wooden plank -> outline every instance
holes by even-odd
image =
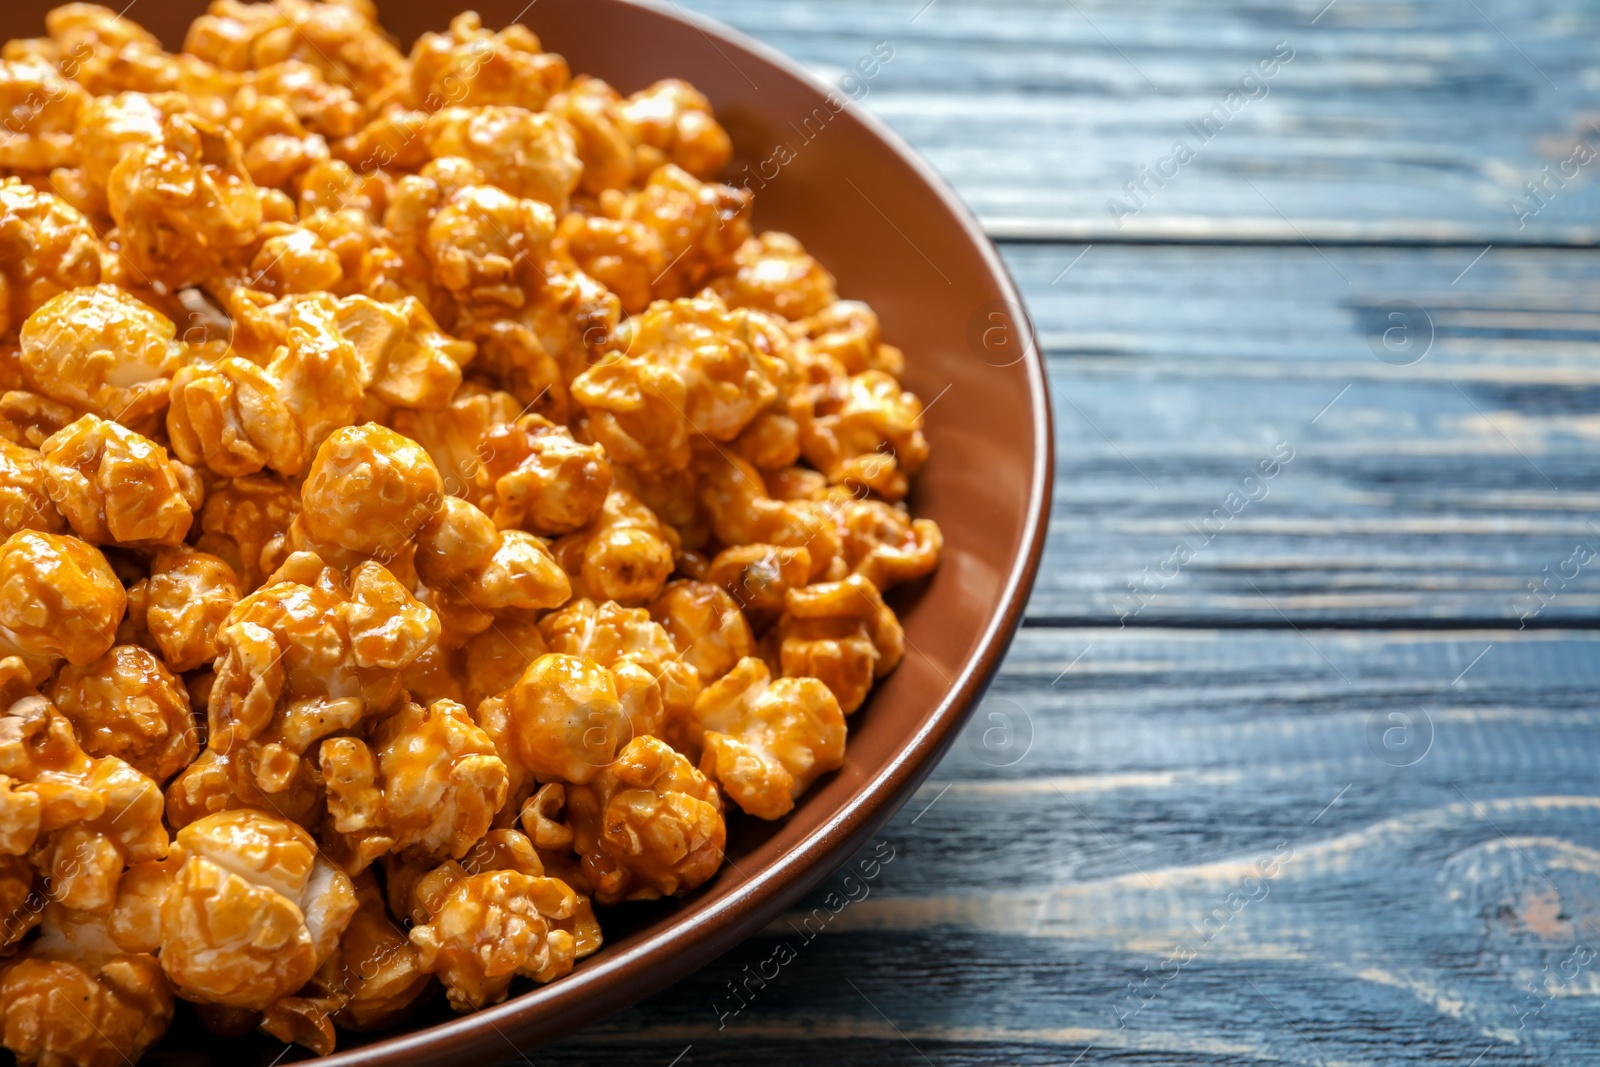
[[[1037,1064],[1094,1063],[1455,1063],[1500,1063],[1582,1064],[1600,1035],[1593,999],[1600,991],[1600,930],[1600,769],[1593,694],[1600,679],[1600,633],[1467,632],[1117,631],[1024,631],[972,727],[923,789],[844,876],[719,963],[607,1024],[535,1054],[539,1063],[666,1064],[686,1049],[681,1063],[887,1063]],[[997,713],[1033,740],[1022,759],[983,744]],[[1412,715],[1413,734],[1383,739],[1391,711]],[[728,987],[764,970],[771,981],[736,998]],[[1128,984],[1154,976],[1147,1004],[1128,1000]]]
[[[1375,240],[1595,243],[1600,190],[1589,178],[1594,165],[1572,160],[1579,141],[1600,152],[1590,43],[1600,31],[1600,12],[1579,0],[1334,0],[1265,6],[1252,0],[1080,0],[1066,4],[1038,0],[695,0],[685,5],[744,29],[836,80],[886,41],[894,56],[872,79],[851,85],[864,104],[904,134],[946,175],[998,235],[1095,241],[1120,239]],[[1181,139],[1195,155],[1191,162],[1165,164],[1169,179],[1135,197],[1123,186],[1171,155]],[[1230,102],[1240,83],[1281,41],[1294,57]],[[1546,165],[1563,180],[1529,200],[1523,183],[1543,178]],[[1208,137],[1197,136],[1201,116],[1224,107]]]
[[[1157,624],[1364,624],[1387,620],[1547,625],[1600,618],[1600,567],[1569,562],[1580,543],[1600,554],[1599,367],[1591,357],[1600,334],[1600,258],[1588,253],[1516,250],[1398,250],[1029,246],[1006,250],[1050,358],[1058,444],[1058,480],[1049,551],[1030,610],[1031,621]],[[1395,366],[1418,352],[1389,354],[1381,342],[1391,301],[1410,301],[1419,339],[1432,323],[1433,344],[1415,365]],[[1262,479],[1256,466],[1279,448],[1294,454],[1273,479]]]

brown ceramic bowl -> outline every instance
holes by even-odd
[[[385,25],[407,46],[420,32],[443,29],[456,12],[472,4],[496,28],[521,18],[578,71],[602,77],[627,94],[663,77],[684,77],[709,95],[738,152],[725,178],[756,190],[756,226],[793,232],[837,277],[841,294],[869,302],[881,316],[885,338],[906,350],[908,386],[932,404],[926,422],[933,456],[916,480],[911,507],[942,525],[947,547],[936,575],[890,597],[904,619],[906,659],[852,719],[845,767],[813,787],[790,816],[774,824],[733,817],[726,864],[715,879],[685,900],[626,907],[602,917],[608,943],[569,976],[472,1016],[453,1017],[436,1002],[402,1032],[361,1039],[341,1032],[341,1049],[326,1064],[407,1067],[509,1059],[521,1048],[571,1032],[642,998],[715,959],[770,921],[850,858],[913,792],[950,745],[994,672],[1019,621],[1043,545],[1051,488],[1051,434],[1044,365],[1018,297],[995,250],[956,196],[900,139],[858,106],[766,47],[700,17],[621,0],[471,0],[473,4],[380,0]],[[191,1015],[181,1013],[171,1032],[149,1060],[269,1064],[284,1048],[265,1039],[225,1043],[202,1032]],[[128,12],[175,48],[205,0],[146,0]],[[7,0],[0,24],[5,39],[40,34],[48,0]]]

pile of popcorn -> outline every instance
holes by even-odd
[[[70,3],[49,15],[47,38],[10,41],[0,57],[0,941],[0,1039],[22,1065],[117,1067],[159,1040],[180,997],[219,1035],[261,1030],[327,1054],[337,1031],[390,1028],[439,988],[461,1012],[503,1000],[517,978],[553,981],[602,943],[595,908],[691,892],[722,866],[728,812],[781,819],[819,776],[842,766],[848,717],[902,657],[903,631],[882,593],[936,567],[942,537],[902,502],[927,453],[920,400],[899,385],[903,361],[866,305],[838,298],[833,277],[789,235],[752,233],[750,192],[714,182],[732,149],[703,95],[674,79],[628,96],[570,69],[521,25],[491,33],[470,13],[403,52],[379,27],[370,0],[215,0],[177,54],[109,8]]]

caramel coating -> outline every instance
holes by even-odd
[[[286,555],[287,533],[301,506],[301,493],[283,481],[263,474],[223,480],[210,491],[200,514],[201,533],[196,541],[196,547],[225,561],[239,577],[242,593],[257,589],[264,579],[278,568]]]
[[[209,700],[207,749],[168,787],[168,818],[178,827],[225,808],[262,807],[300,820],[311,818],[322,798],[312,750],[323,738],[381,716],[395,706],[402,693],[402,672],[439,639],[439,619],[377,562],[357,566],[348,578],[310,553],[297,553],[260,589],[238,602],[219,631],[215,681]]]
[[[753,651],[754,641],[749,624],[733,598],[720,586],[707,581],[679,580],[668,583],[649,606],[650,615],[663,626],[678,649],[684,662],[696,670],[703,684],[715,682]]]
[[[769,312],[790,320],[800,320],[819,313],[837,300],[834,277],[819,262],[805,252],[803,245],[789,234],[769,232],[747,240],[734,255],[735,271],[714,280],[711,287],[729,308],[751,308]]]
[[[161,907],[161,966],[180,996],[208,1003],[261,1011],[303,986],[324,960],[331,956],[356,909],[355,891],[347,876],[318,855],[312,837],[297,825],[256,810],[243,809],[213,814],[179,830],[176,841],[187,857]]]
[[[727,836],[718,789],[684,757],[658,738],[644,736],[633,739],[604,771],[586,784],[571,785],[567,791],[567,814],[582,867],[597,902],[604,904],[685,894],[705,882],[721,865]]]
[[[751,656],[699,695],[693,710],[693,721],[704,749],[700,766],[743,811],[763,819],[777,819],[792,809],[795,801],[818,776],[843,765],[847,725],[837,699],[824,683],[811,677],[772,679],[764,662]]]
[[[78,536],[91,543],[139,547],[174,546],[184,543],[203,495],[198,475],[186,464],[170,459],[165,448],[115,422],[87,415],[43,441],[40,450],[45,466],[45,490]]]
[[[117,645],[93,664],[63,667],[44,693],[70,721],[85,751],[92,756],[116,756],[157,782],[165,782],[193,760],[198,750],[198,733],[190,714],[188,696],[180,681],[149,651],[134,645]]]
[[[808,416],[799,422],[801,452],[807,460],[836,484],[871,489],[890,502],[903,499],[909,487],[909,477],[916,473],[928,456],[928,445],[922,433],[922,401],[901,388],[897,380],[883,371],[869,370],[813,390]]]
[[[79,666],[94,661],[112,646],[126,603],[125,590],[101,552],[74,537],[22,530],[0,543],[0,649],[46,667],[61,658]]]
[[[615,678],[619,697],[628,717],[630,736],[661,734],[663,729],[685,720],[701,687],[698,672],[683,660],[667,631],[642,608],[626,608],[611,600],[598,605],[587,599],[577,599],[565,608],[542,618],[538,626],[552,652],[585,658],[609,670]]]
[[[576,579],[575,588],[583,595],[633,605],[645,604],[658,593],[673,570],[679,542],[676,532],[631,493],[613,487],[592,526],[560,540],[554,547],[557,557]]]
[[[161,818],[161,797],[156,783],[115,756],[93,757],[77,744],[72,723],[48,701],[27,689],[21,663],[13,659],[0,661],[8,707],[0,720],[0,854],[26,855],[50,883],[50,897],[68,908],[105,914],[115,905],[119,880],[127,864],[165,857],[170,843]]]
[[[476,12],[465,12],[452,19],[448,34],[426,33],[418,38],[411,51],[410,98],[413,104],[431,112],[448,104],[464,106],[511,105],[537,110],[567,83],[569,72],[566,62],[560,55],[544,52],[537,36],[519,23],[494,33],[484,29]]]
[[[158,281],[174,289],[202,281],[222,264],[222,255],[247,245],[263,222],[262,202],[232,133],[190,112],[164,115],[158,143],[132,145],[109,175],[107,193],[108,208],[123,238],[123,249],[131,266],[151,281]]]
[[[847,715],[860,707],[875,680],[893,670],[903,657],[905,635],[893,611],[885,604],[877,588],[859,574],[842,580],[789,590],[785,597],[786,613],[778,623],[779,651],[783,674],[788,677],[808,677],[821,680],[832,692]]]
[[[447,107],[431,115],[423,129],[422,139],[434,159],[447,156],[464,158],[479,168],[486,181],[512,196],[543,202],[558,212],[564,212],[581,176],[582,166],[570,128],[553,116],[518,106],[484,105],[473,107]]]
[[[157,960],[149,953],[123,951],[111,937],[100,919],[54,905],[45,910],[39,938],[29,945],[23,957],[0,974],[0,1041],[22,1067],[68,1065],[83,1067],[115,1067],[135,1060],[166,1031],[174,1010],[173,994]]]
[[[425,898],[431,901],[425,921],[412,929],[409,935],[422,969],[438,976],[445,985],[451,1007],[458,1011],[476,1010],[506,998],[513,977],[520,974],[545,983],[571,971],[577,955],[574,936],[556,924],[577,912],[577,898],[570,886],[557,879],[533,876],[512,869],[469,874],[452,864],[433,872],[426,881]]]
[[[105,249],[87,218],[56,195],[38,190],[16,178],[0,179],[0,337],[14,340],[23,323],[45,303],[64,292],[100,283]]]
[[[243,593],[235,570],[219,557],[185,548],[158,554],[151,562],[150,577],[142,582],[146,629],[169,670],[184,673],[211,663],[218,654],[217,631]]]
[[[66,522],[47,492],[48,476],[43,457],[34,449],[0,439],[0,533],[7,537],[22,530],[35,530],[48,533],[62,533],[66,528]]]
[[[519,528],[548,537],[577,531],[596,517],[605,503],[613,475],[605,449],[597,444],[579,444],[568,429],[538,415],[526,415],[511,423],[491,427],[480,437],[480,450],[484,457],[482,482],[492,481],[494,495],[493,520],[500,528]]]
[[[366,742],[350,736],[324,740],[320,750],[321,772],[328,786],[328,805],[333,829],[344,838],[347,867],[363,867],[383,853],[394,852],[424,858],[460,858],[485,834],[506,797],[510,777],[490,737],[473,722],[464,705],[443,699],[426,707],[413,702],[381,721]]]
[[[534,661],[510,690],[481,704],[477,712],[478,723],[492,738],[513,774],[513,793],[530,774],[578,783],[591,781],[616,758],[616,753],[631,738],[628,715],[618,696],[617,685],[612,673],[591,660],[552,652]]]
[[[34,390],[73,408],[136,427],[165,408],[174,360],[175,326],[169,319],[112,285],[97,285],[64,292],[41,305],[23,324],[20,332],[22,368]]]

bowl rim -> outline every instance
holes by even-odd
[[[327,1067],[424,1067],[437,1063],[457,1064],[478,1052],[492,1053],[499,1042],[526,1060],[513,1036],[545,1041],[576,1032],[698,970],[748,938],[776,912],[827,878],[902,806],[948,748],[994,677],[1022,620],[1044,549],[1053,493],[1054,455],[1053,421],[1043,352],[1018,288],[995,245],[969,207],[934,168],[900,135],[864,107],[850,106],[847,113],[913,172],[964,230],[999,288],[1022,341],[1033,434],[1032,479],[1019,549],[1002,584],[999,605],[961,669],[934,710],[889,763],[874,769],[843,806],[770,864],[744,880],[708,910],[645,939],[615,957],[580,967],[558,980],[512,996],[499,1004],[418,1029],[398,1031],[317,1060]],[[777,49],[703,14],[687,11],[672,0],[610,0],[694,27],[716,46],[730,46],[825,94],[836,91],[827,81]],[[648,980],[622,980],[635,972],[651,976]],[[548,1023],[561,1018],[559,1030]]]

